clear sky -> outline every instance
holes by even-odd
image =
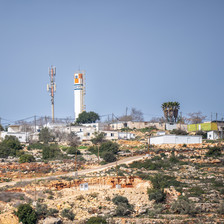
[[[55,96],[55,117],[74,117],[73,74],[80,68],[86,71],[87,90],[86,101],[87,111],[94,111],[102,115],[113,113],[118,116],[125,114],[125,108],[135,107],[143,111],[146,121],[155,116],[162,116],[161,103],[168,101],[176,101],[180,102],[183,115],[192,112],[201,111],[210,118],[211,112],[217,112],[220,116],[224,114],[223,92],[224,72],[224,0],[98,0],[4,0],[0,0],[0,94],[1,98],[0,117],[10,120],[15,120],[37,115],[51,115],[50,97],[45,87],[49,81],[48,68],[53,64],[57,69],[56,79],[57,89]]]

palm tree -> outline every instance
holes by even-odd
[[[168,112],[169,122],[173,122],[174,118],[173,120],[174,114],[174,103],[172,102],[168,102]]]
[[[180,109],[180,103],[175,101],[173,104],[174,106],[174,117],[175,123],[177,121],[179,109]]]
[[[166,120],[166,122],[176,122],[178,117],[178,112],[180,108],[180,103],[175,101],[176,102],[165,102],[162,104],[162,108],[164,113],[164,116]]]
[[[167,122],[168,122],[168,103],[166,102],[165,101],[162,105],[163,113],[164,111],[164,116]]]

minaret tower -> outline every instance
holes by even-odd
[[[74,74],[74,104],[75,120],[78,118],[79,114],[86,110],[85,106],[85,102],[84,100],[85,92],[85,72],[83,71],[79,71]]]

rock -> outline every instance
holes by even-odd
[[[50,217],[46,217],[48,218],[44,219],[43,224],[62,224],[62,220],[60,218]]]
[[[9,213],[3,213],[5,214],[0,214],[0,223],[3,224],[18,224],[19,222],[18,217],[13,214]]]

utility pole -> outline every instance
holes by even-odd
[[[50,69],[49,67],[49,74],[50,80],[50,84],[47,84],[47,90],[50,94],[51,98],[52,112],[52,123],[54,123],[54,92],[56,92],[55,75],[56,77],[56,67],[52,66],[51,67]]]
[[[34,117],[34,121],[35,129],[34,129],[36,133],[36,114]]]
[[[97,146],[98,148],[98,166],[100,162],[99,159],[99,145]]]

